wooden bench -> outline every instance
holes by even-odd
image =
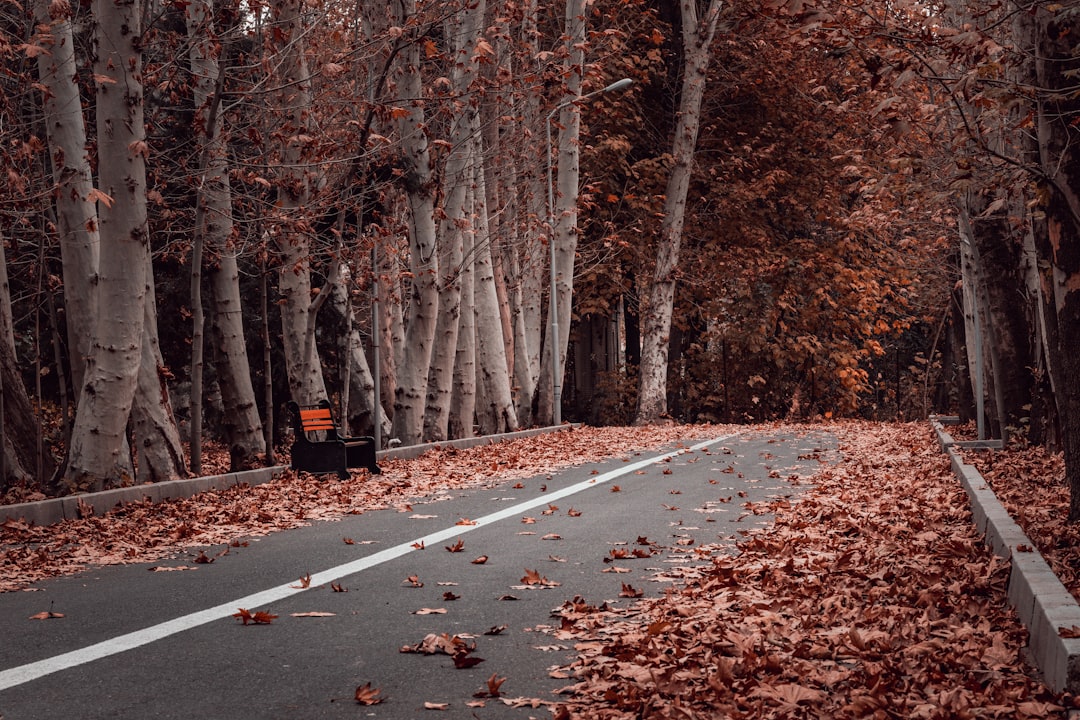
[[[315,474],[336,473],[340,479],[348,479],[350,468],[367,468],[372,475],[382,473],[376,462],[375,439],[369,436],[345,437],[340,436],[332,415],[330,403],[324,399],[317,406],[301,408],[295,401],[289,403],[294,433],[294,439],[291,449],[290,468]]]

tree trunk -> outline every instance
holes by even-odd
[[[473,151],[474,143],[473,133],[478,125],[479,104],[472,92],[482,54],[478,46],[481,39],[486,4],[484,0],[478,0],[447,20],[447,35],[455,39],[454,53],[451,59],[451,91],[455,97],[452,104],[456,109],[451,125],[449,141],[452,147],[444,170],[443,195],[444,199],[439,228],[439,311],[428,377],[424,424],[424,439],[428,442],[446,440],[452,392],[453,367],[460,321],[460,275],[463,262],[463,234],[475,231],[466,202],[468,187],[472,181],[473,167],[480,160]]]
[[[681,94],[672,152],[674,163],[666,188],[664,215],[658,241],[656,266],[647,304],[642,313],[643,328],[639,394],[636,423],[645,424],[657,421],[667,413],[667,384],[669,343],[682,232],[700,120],[700,109],[706,83],[710,49],[722,4],[721,0],[711,0],[703,16],[699,20],[697,0],[680,0],[683,49]]]
[[[544,424],[553,424],[561,411],[555,380],[561,385],[569,336],[575,259],[577,244],[577,205],[579,190],[579,157],[580,109],[572,101],[581,96],[582,70],[586,43],[585,0],[567,0],[565,18],[566,78],[566,93],[559,119],[557,174],[553,218],[549,218],[548,239],[555,247],[552,271],[555,278],[555,297],[550,299],[549,313],[553,312],[557,322],[548,319],[548,332],[545,337],[536,418]],[[551,326],[557,325],[558,337],[552,337]],[[543,128],[545,135],[551,128]]]
[[[435,333],[439,299],[437,282],[439,269],[436,239],[435,208],[435,185],[426,129],[423,80],[421,73],[421,44],[414,41],[402,55],[403,60],[398,85],[401,97],[409,99],[406,113],[399,120],[405,172],[403,180],[408,198],[410,218],[410,295],[404,345],[407,350],[399,367],[394,401],[393,435],[406,445],[416,444],[422,441],[427,379]],[[401,0],[399,26],[407,27],[416,10],[416,0]]]
[[[310,229],[303,219],[311,193],[308,147],[311,141],[309,122],[311,110],[311,80],[305,53],[300,0],[279,0],[274,5],[277,26],[272,36],[280,41],[276,99],[281,125],[274,134],[279,138],[281,163],[278,180],[277,208],[282,221],[275,238],[281,257],[279,292],[281,296],[282,338],[291,397],[300,405],[310,405],[327,397],[315,340],[316,306],[312,301]]]
[[[473,166],[472,182],[474,207],[473,216],[477,218],[474,239],[474,302],[476,322],[476,344],[478,384],[483,387],[484,405],[477,403],[477,414],[482,434],[494,434],[518,430],[518,423],[513,401],[506,355],[506,346],[492,260],[491,240],[488,232],[485,182],[481,164],[477,161]],[[480,134],[477,120],[476,133],[473,138],[474,153],[478,158],[481,154]]]
[[[71,488],[101,490],[109,483],[123,480],[127,462],[123,456],[126,428],[137,387],[142,355],[147,296],[149,257],[146,217],[146,184],[145,161],[149,151],[145,137],[141,75],[141,4],[94,0],[93,15],[96,23],[94,72],[97,85],[98,166],[100,189],[108,197],[99,199],[100,264],[97,280],[97,310],[85,382],[81,389],[65,478]]]
[[[343,424],[348,432],[355,431],[363,435],[372,435],[377,417],[382,435],[386,436],[390,429],[389,421],[374,395],[374,381],[356,322],[354,310],[344,283],[335,283],[330,290],[331,296],[327,307],[339,320],[336,325],[343,328],[346,370],[342,383],[342,395],[347,394],[346,410],[343,414]]]
[[[170,376],[162,357],[158,340],[157,320],[153,273],[149,254],[146,259],[146,288],[141,360],[138,372],[138,381],[129,422],[129,426],[137,453],[136,480],[140,483],[172,480],[187,476],[183,449],[171,404],[167,381]]]
[[[73,387],[81,390],[90,349],[95,312],[95,290],[99,245],[97,212],[91,194],[93,183],[87,145],[86,131],[79,90],[76,84],[77,72],[69,6],[44,0],[36,0],[34,6],[36,21],[50,30],[38,40],[48,51],[37,55],[39,78],[47,90],[44,94],[43,110],[54,180],[56,184],[55,203],[62,262],[65,314]]]
[[[1080,193],[1080,131],[1072,121],[1080,112],[1080,100],[1073,91],[1080,61],[1073,52],[1074,39],[1080,34],[1080,16],[1040,8],[1037,12],[1037,32],[1034,54],[1039,88],[1038,131],[1045,203],[1045,236],[1035,239],[1041,262],[1050,272],[1044,272],[1044,293],[1053,303],[1057,342],[1052,349],[1061,372],[1057,388],[1058,411],[1062,422],[1063,446],[1067,480],[1070,488],[1069,521],[1080,522]]]
[[[10,308],[10,291],[7,279],[5,240],[0,236],[0,437],[0,495],[15,485],[36,486],[41,487],[46,478],[34,478],[27,470],[35,467],[38,452],[37,429],[39,425],[22,379],[15,350]]]
[[[454,379],[448,428],[449,438],[473,438],[476,401],[477,374],[475,358],[476,354],[476,334],[474,304],[474,281],[473,263],[467,262],[462,270],[461,285],[461,317],[454,366]],[[464,250],[467,257],[473,258],[472,233],[468,233],[463,238],[465,242]]]
[[[211,300],[210,327],[213,343],[212,358],[222,395],[225,439],[230,451],[230,470],[236,471],[254,466],[257,456],[266,450],[246,348],[232,210],[232,195],[229,177],[228,149],[220,107],[223,93],[223,70],[220,66],[211,4],[204,0],[195,0],[188,8],[189,54],[193,79],[193,99],[200,122],[194,123],[201,145],[198,208],[199,221],[194,234],[205,239],[206,258],[199,269],[206,268],[209,274]],[[192,437],[192,470],[196,473],[194,449],[197,439]],[[202,399],[196,396],[193,380],[193,406]]]

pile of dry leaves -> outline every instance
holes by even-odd
[[[925,423],[904,425],[832,423],[843,453],[838,464],[824,466],[797,502],[776,501],[767,508],[777,519],[771,528],[746,534],[735,557],[720,552],[710,566],[684,569],[684,582],[662,599],[644,600],[620,614],[578,598],[563,605],[559,638],[576,641],[577,661],[555,674],[569,679],[556,718],[1021,718],[1066,717],[1067,709],[1080,706],[1072,696],[1052,696],[1023,661],[1026,633],[1006,604],[1007,565],[986,552],[972,526],[966,498]],[[107,515],[39,528],[12,521],[0,527],[0,591],[24,588],[34,581],[95,563],[144,561],[332,517],[383,507],[405,507],[413,499],[453,487],[478,486],[550,472],[558,468],[714,432],[700,428],[588,428],[459,451],[443,449],[415,460],[385,462],[382,477],[358,473],[347,482],[317,482],[288,473],[269,485],[204,494],[186,501],[128,506]],[[1038,483],[1022,483],[1027,461],[1016,460],[1009,473],[1019,480],[1004,501],[1038,525],[1056,512]],[[1052,562],[1076,565],[1076,558],[1045,551]],[[1006,461],[998,457],[989,471],[1001,469]]]
[[[575,680],[563,717],[616,718],[1064,718],[1068,708],[1080,706],[1072,696],[1052,696],[1022,660],[1027,635],[1004,600],[1008,567],[984,549],[972,526],[965,495],[924,426],[836,425],[845,459],[814,477],[815,486],[796,503],[774,502],[777,521],[771,529],[748,534],[737,557],[716,560],[709,569],[692,571],[682,589],[665,598],[639,603],[633,616],[619,617],[582,603],[567,605],[560,636],[577,638],[578,659],[562,672]]]

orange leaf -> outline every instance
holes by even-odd
[[[311,583],[311,578],[310,573],[300,577],[298,585],[290,585],[289,588],[302,589],[306,589],[310,587]]]
[[[355,698],[356,702],[362,705],[374,705],[383,702],[383,698],[380,695],[380,689],[372,688],[370,682],[362,686],[357,687],[355,693]]]
[[[464,543],[462,539],[459,538],[455,544],[451,546],[444,546],[446,550],[452,553],[462,552],[464,547]]]
[[[343,538],[343,542],[348,545],[354,545],[355,541],[351,538]]]

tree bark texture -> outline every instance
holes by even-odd
[[[1041,7],[1038,11],[1037,40],[1034,53],[1039,87],[1038,130],[1041,163],[1047,199],[1044,206],[1046,235],[1035,240],[1040,256],[1048,271],[1043,273],[1043,291],[1053,302],[1057,341],[1053,349],[1060,371],[1057,401],[1062,424],[1064,458],[1070,494],[1069,520],[1080,523],[1080,193],[1080,131],[1071,120],[1080,115],[1080,100],[1074,92],[1075,74],[1080,68],[1080,60],[1073,52],[1075,39],[1080,33],[1080,18],[1073,13],[1056,13]]]
[[[707,78],[710,48],[722,5],[721,0],[713,0],[700,18],[696,0],[680,0],[683,49],[681,94],[672,151],[673,165],[667,184],[654,276],[648,292],[648,303],[642,314],[643,327],[640,372],[640,386],[636,422],[642,424],[655,422],[667,413],[667,385],[669,345],[680,249],[688,194],[700,122],[701,105]]]
[[[141,34],[141,3],[132,1],[95,0],[92,10],[95,21],[96,122],[98,130],[98,168],[100,189],[109,199],[99,199],[100,264],[97,280],[97,308],[85,382],[81,388],[65,480],[74,489],[102,490],[107,484],[126,480],[125,431],[136,391],[142,357],[145,310],[148,268],[150,264],[146,211],[146,158],[148,154],[143,117],[142,60],[138,46]]]
[[[392,435],[406,445],[416,444],[422,441],[428,373],[434,341],[439,302],[438,285],[439,262],[436,237],[435,206],[435,183],[426,128],[423,79],[421,73],[421,44],[415,41],[401,54],[402,62],[399,71],[398,88],[407,105],[405,115],[398,120],[402,141],[405,190],[408,198],[410,231],[410,298],[405,325],[404,352],[398,371],[395,394]],[[416,11],[416,0],[402,0],[398,25],[405,28]]]
[[[48,52],[38,55],[38,75],[47,91],[44,96],[43,110],[53,175],[57,190],[55,203],[63,273],[65,314],[73,388],[82,388],[86,359],[90,353],[91,330],[95,313],[95,276],[97,271],[99,243],[97,212],[91,196],[93,181],[87,149],[86,127],[76,80],[77,70],[69,7],[43,0],[36,0],[34,7],[36,21],[50,30],[39,39]]]
[[[479,0],[446,20],[447,35],[455,40],[451,77],[451,91],[456,97],[455,110],[450,129],[451,150],[443,172],[443,205],[439,225],[439,309],[427,385],[423,437],[428,443],[447,439],[453,380],[453,368],[462,309],[461,302],[460,273],[463,262],[463,235],[474,231],[473,221],[466,203],[468,187],[472,183],[473,165],[481,161],[474,151],[473,133],[478,125],[479,103],[471,89],[477,78],[481,54],[477,44],[481,41],[486,2]]]

